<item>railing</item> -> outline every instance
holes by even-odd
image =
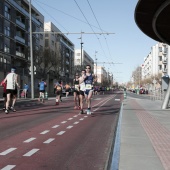
[[[150,91],[150,100],[154,100],[152,101],[159,100],[163,100],[165,96],[166,92],[163,92],[160,88],[155,90],[154,89],[151,93]]]
[[[25,29],[25,24],[23,23],[17,19],[16,18],[16,23],[20,26]]]

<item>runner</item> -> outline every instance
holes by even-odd
[[[67,82],[65,86],[66,97],[68,97],[70,90],[70,86]]]
[[[42,102],[43,103],[44,103],[44,97],[45,89],[47,86],[46,81],[45,83],[44,79],[41,79],[41,81],[38,85],[39,89],[39,99],[38,100]],[[42,101],[41,100],[42,98]]]
[[[17,86],[18,88],[20,87],[18,83],[18,75],[15,73],[16,69],[17,68],[13,67],[11,69],[11,73],[9,73],[6,77],[3,82],[6,82],[7,83],[6,87],[6,91],[7,99],[5,113],[7,114],[9,113],[9,109],[12,110],[13,112],[17,112],[16,111],[14,108],[17,98]],[[12,95],[12,106],[9,108],[9,105],[11,98]]]
[[[74,109],[80,109],[80,105],[79,92],[80,88],[79,90],[79,76],[77,73],[74,80],[73,79],[74,89],[74,93],[73,91],[74,98],[74,102],[75,104]]]
[[[62,93],[61,81],[57,82],[59,83],[56,83],[55,89],[56,87],[56,105],[59,105],[60,99],[60,97]]]
[[[82,70],[81,75],[81,77],[79,79],[80,93],[79,91],[80,105],[80,110],[81,108],[80,114],[83,114],[84,113],[83,108],[84,95],[85,96],[84,94],[85,90],[85,84],[84,80],[86,75],[86,71],[84,70]]]
[[[93,90],[92,86],[93,88],[94,76],[95,78],[94,74],[91,73],[91,67],[90,65],[86,65],[86,75],[84,79],[85,85],[85,90],[86,88],[85,92],[85,96],[88,107],[87,112],[87,114],[91,114],[91,100],[93,92]]]

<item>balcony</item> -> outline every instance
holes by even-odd
[[[17,19],[16,18],[16,23],[20,26],[25,29],[25,24],[23,23]]]
[[[66,73],[69,73],[69,70],[66,70]]]
[[[167,54],[167,50],[163,50],[162,54],[163,52],[163,54]]]
[[[21,37],[17,35],[15,37],[16,41],[17,40],[24,44],[25,44],[25,39],[24,39]]]
[[[66,56],[69,57],[69,53],[66,53]]]
[[[69,61],[66,61],[66,65],[69,65]]]
[[[167,63],[167,59],[165,59],[162,61],[164,65],[165,64]]]
[[[164,73],[166,73],[167,72],[167,68],[165,68],[161,71]]]
[[[16,55],[20,57],[25,58],[25,54],[18,51],[16,51]]]
[[[29,13],[18,4],[13,0],[8,0],[9,2],[21,12],[27,16],[29,19]],[[33,17],[32,16],[32,21],[33,21],[38,25],[40,26],[41,25],[39,21]]]

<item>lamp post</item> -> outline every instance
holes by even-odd
[[[31,13],[31,0],[29,2],[29,12],[30,26],[30,51],[31,65],[31,98],[34,99],[34,72],[33,57],[33,52],[32,37],[32,21],[31,16],[32,18]]]
[[[97,82],[97,59],[96,55],[98,51],[95,51],[95,55],[96,65],[96,84]]]
[[[80,36],[81,41],[80,45],[81,43],[81,70],[82,68],[82,63],[83,65],[82,58],[82,49],[83,45],[82,38],[82,31],[81,34],[81,38]]]

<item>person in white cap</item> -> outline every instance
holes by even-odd
[[[17,87],[20,87],[18,83],[18,75],[15,73],[16,69],[17,68],[13,67],[11,69],[11,73],[8,74],[4,80],[4,82],[6,82],[7,83],[6,88],[6,93],[7,97],[6,106],[5,113],[7,114],[9,113],[9,109],[13,111],[14,113],[16,110],[14,108],[16,102],[17,96]],[[10,104],[11,95],[13,99],[11,108],[9,108],[9,102]]]

